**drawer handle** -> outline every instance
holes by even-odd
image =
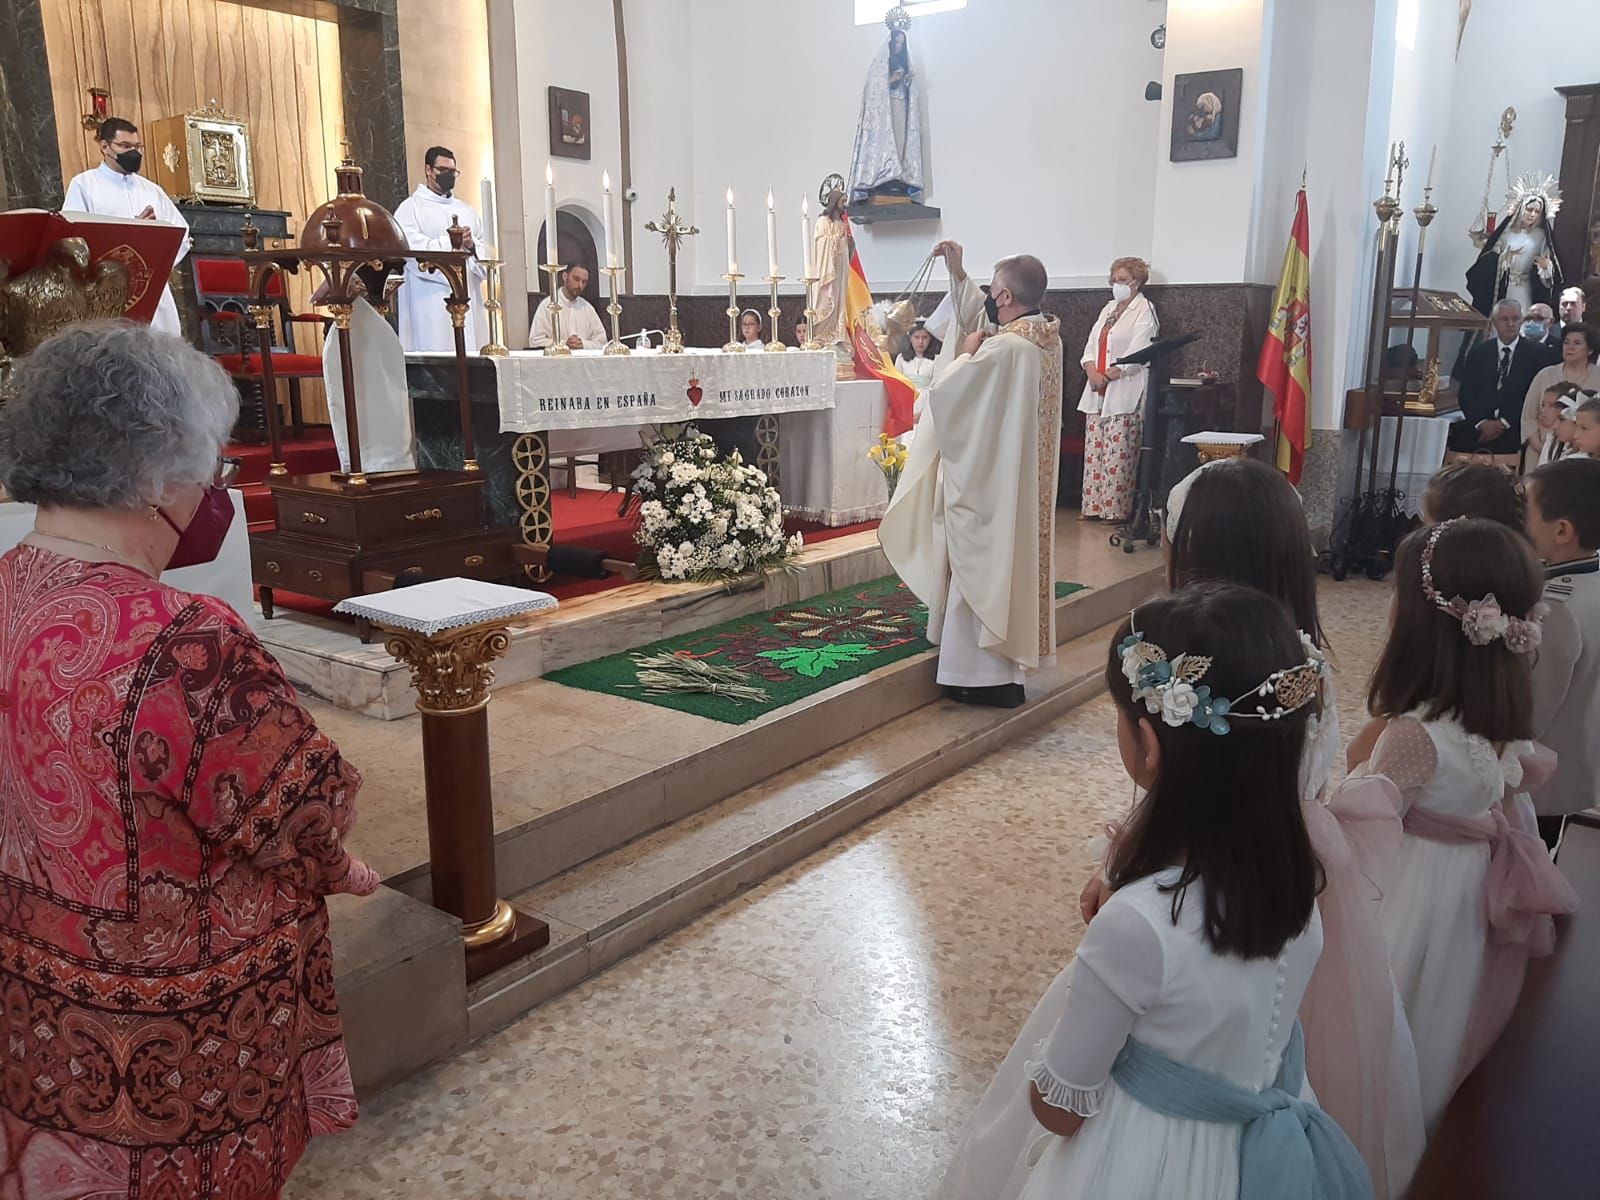
[[[470,567],[481,566],[485,561],[484,556],[477,554],[468,555],[464,560],[464,565]]]
[[[266,568],[269,573],[276,574],[280,572],[281,568],[280,564],[276,561],[267,561],[265,564]]]
[[[313,569],[308,572],[309,579],[314,582],[321,582],[323,579],[323,575],[321,571]]]
[[[415,512],[405,514],[406,521],[430,520],[442,518],[443,514],[441,509],[434,507]]]
[[[320,525],[327,523],[327,518],[320,514],[310,511],[304,511],[301,515],[302,522],[307,524]]]

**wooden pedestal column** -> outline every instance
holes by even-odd
[[[410,631],[386,630],[386,650],[411,669],[421,721],[433,899],[433,905],[462,919],[469,982],[549,943],[548,924],[515,909],[497,894],[487,715],[493,671],[490,664],[507,649],[510,639],[506,624],[497,622],[462,627],[427,636]]]

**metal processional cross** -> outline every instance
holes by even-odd
[[[676,302],[676,263],[679,250],[684,238],[698,234],[700,230],[696,227],[684,223],[676,212],[676,193],[673,187],[669,192],[667,211],[659,221],[653,219],[643,227],[648,231],[662,235],[669,259],[669,328],[665,336],[664,353],[682,353],[683,341],[678,322],[678,312]]]

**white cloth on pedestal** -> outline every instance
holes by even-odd
[[[609,339],[604,325],[595,309],[585,297],[570,298],[563,293],[559,318],[560,335],[563,345],[574,333],[581,338],[585,349],[602,349]],[[543,349],[553,344],[554,340],[549,298],[545,297],[537,307],[530,327],[529,342],[530,348]]]
[[[177,257],[180,261],[189,251],[188,223],[161,187],[138,174],[125,175],[103,162],[99,166],[74,177],[68,186],[62,206],[65,215],[78,211],[119,218],[136,218],[147,206],[153,210],[155,220],[180,227],[186,232]],[[150,324],[153,330],[178,336],[183,334],[178,312],[169,284],[163,283],[162,295]]]
[[[404,352],[399,336],[366,300],[358,297],[352,307],[350,332],[359,442],[363,471],[369,473],[415,469],[413,413],[407,386]],[[332,430],[342,470],[350,470],[349,436],[346,424],[341,352],[336,328],[328,329],[323,351],[325,385]]]
[[[454,328],[445,303],[451,289],[443,273],[423,271],[415,260],[405,261],[405,282],[398,292],[400,340],[406,351],[455,351]],[[453,220],[470,230],[475,246],[483,243],[483,232],[478,214],[464,201],[434,192],[423,184],[396,208],[394,214],[411,250],[452,250],[448,230]],[[467,284],[471,305],[464,327],[467,354],[475,354],[487,341],[487,326],[480,286],[487,272],[474,256],[467,261]]]
[[[881,519],[888,504],[887,486],[880,469],[867,455],[877,442],[887,409],[887,392],[879,380],[836,382],[833,408],[780,414],[779,420],[780,491],[786,512],[833,527]]]

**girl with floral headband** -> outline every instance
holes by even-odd
[[[1485,1055],[1515,1006],[1528,956],[1550,953],[1554,937],[1553,915],[1572,911],[1577,899],[1535,835],[1529,792],[1551,775],[1554,755],[1532,743],[1531,659],[1540,642],[1542,574],[1527,540],[1498,522],[1464,518],[1417,530],[1397,549],[1391,627],[1368,691],[1373,720],[1349,747],[1353,783],[1376,776],[1386,782],[1396,820],[1370,823],[1361,842],[1362,868],[1381,897],[1376,917],[1414,1039],[1425,1122],[1431,1134],[1458,1084]]]
[[[1145,793],[1116,842],[1109,867],[1113,893],[1088,928],[1074,960],[1040,1001],[982,1103],[939,1193],[946,1198],[1163,1197],[1172,1200],[1231,1200],[1239,1196],[1324,1196],[1336,1200],[1372,1196],[1368,1173],[1351,1142],[1315,1103],[1304,1100],[1303,1039],[1295,1016],[1323,941],[1315,901],[1322,879],[1304,822],[1298,782],[1308,712],[1317,695],[1319,668],[1281,604],[1253,589],[1218,583],[1190,588],[1142,605],[1112,637],[1106,669],[1123,765]]]

